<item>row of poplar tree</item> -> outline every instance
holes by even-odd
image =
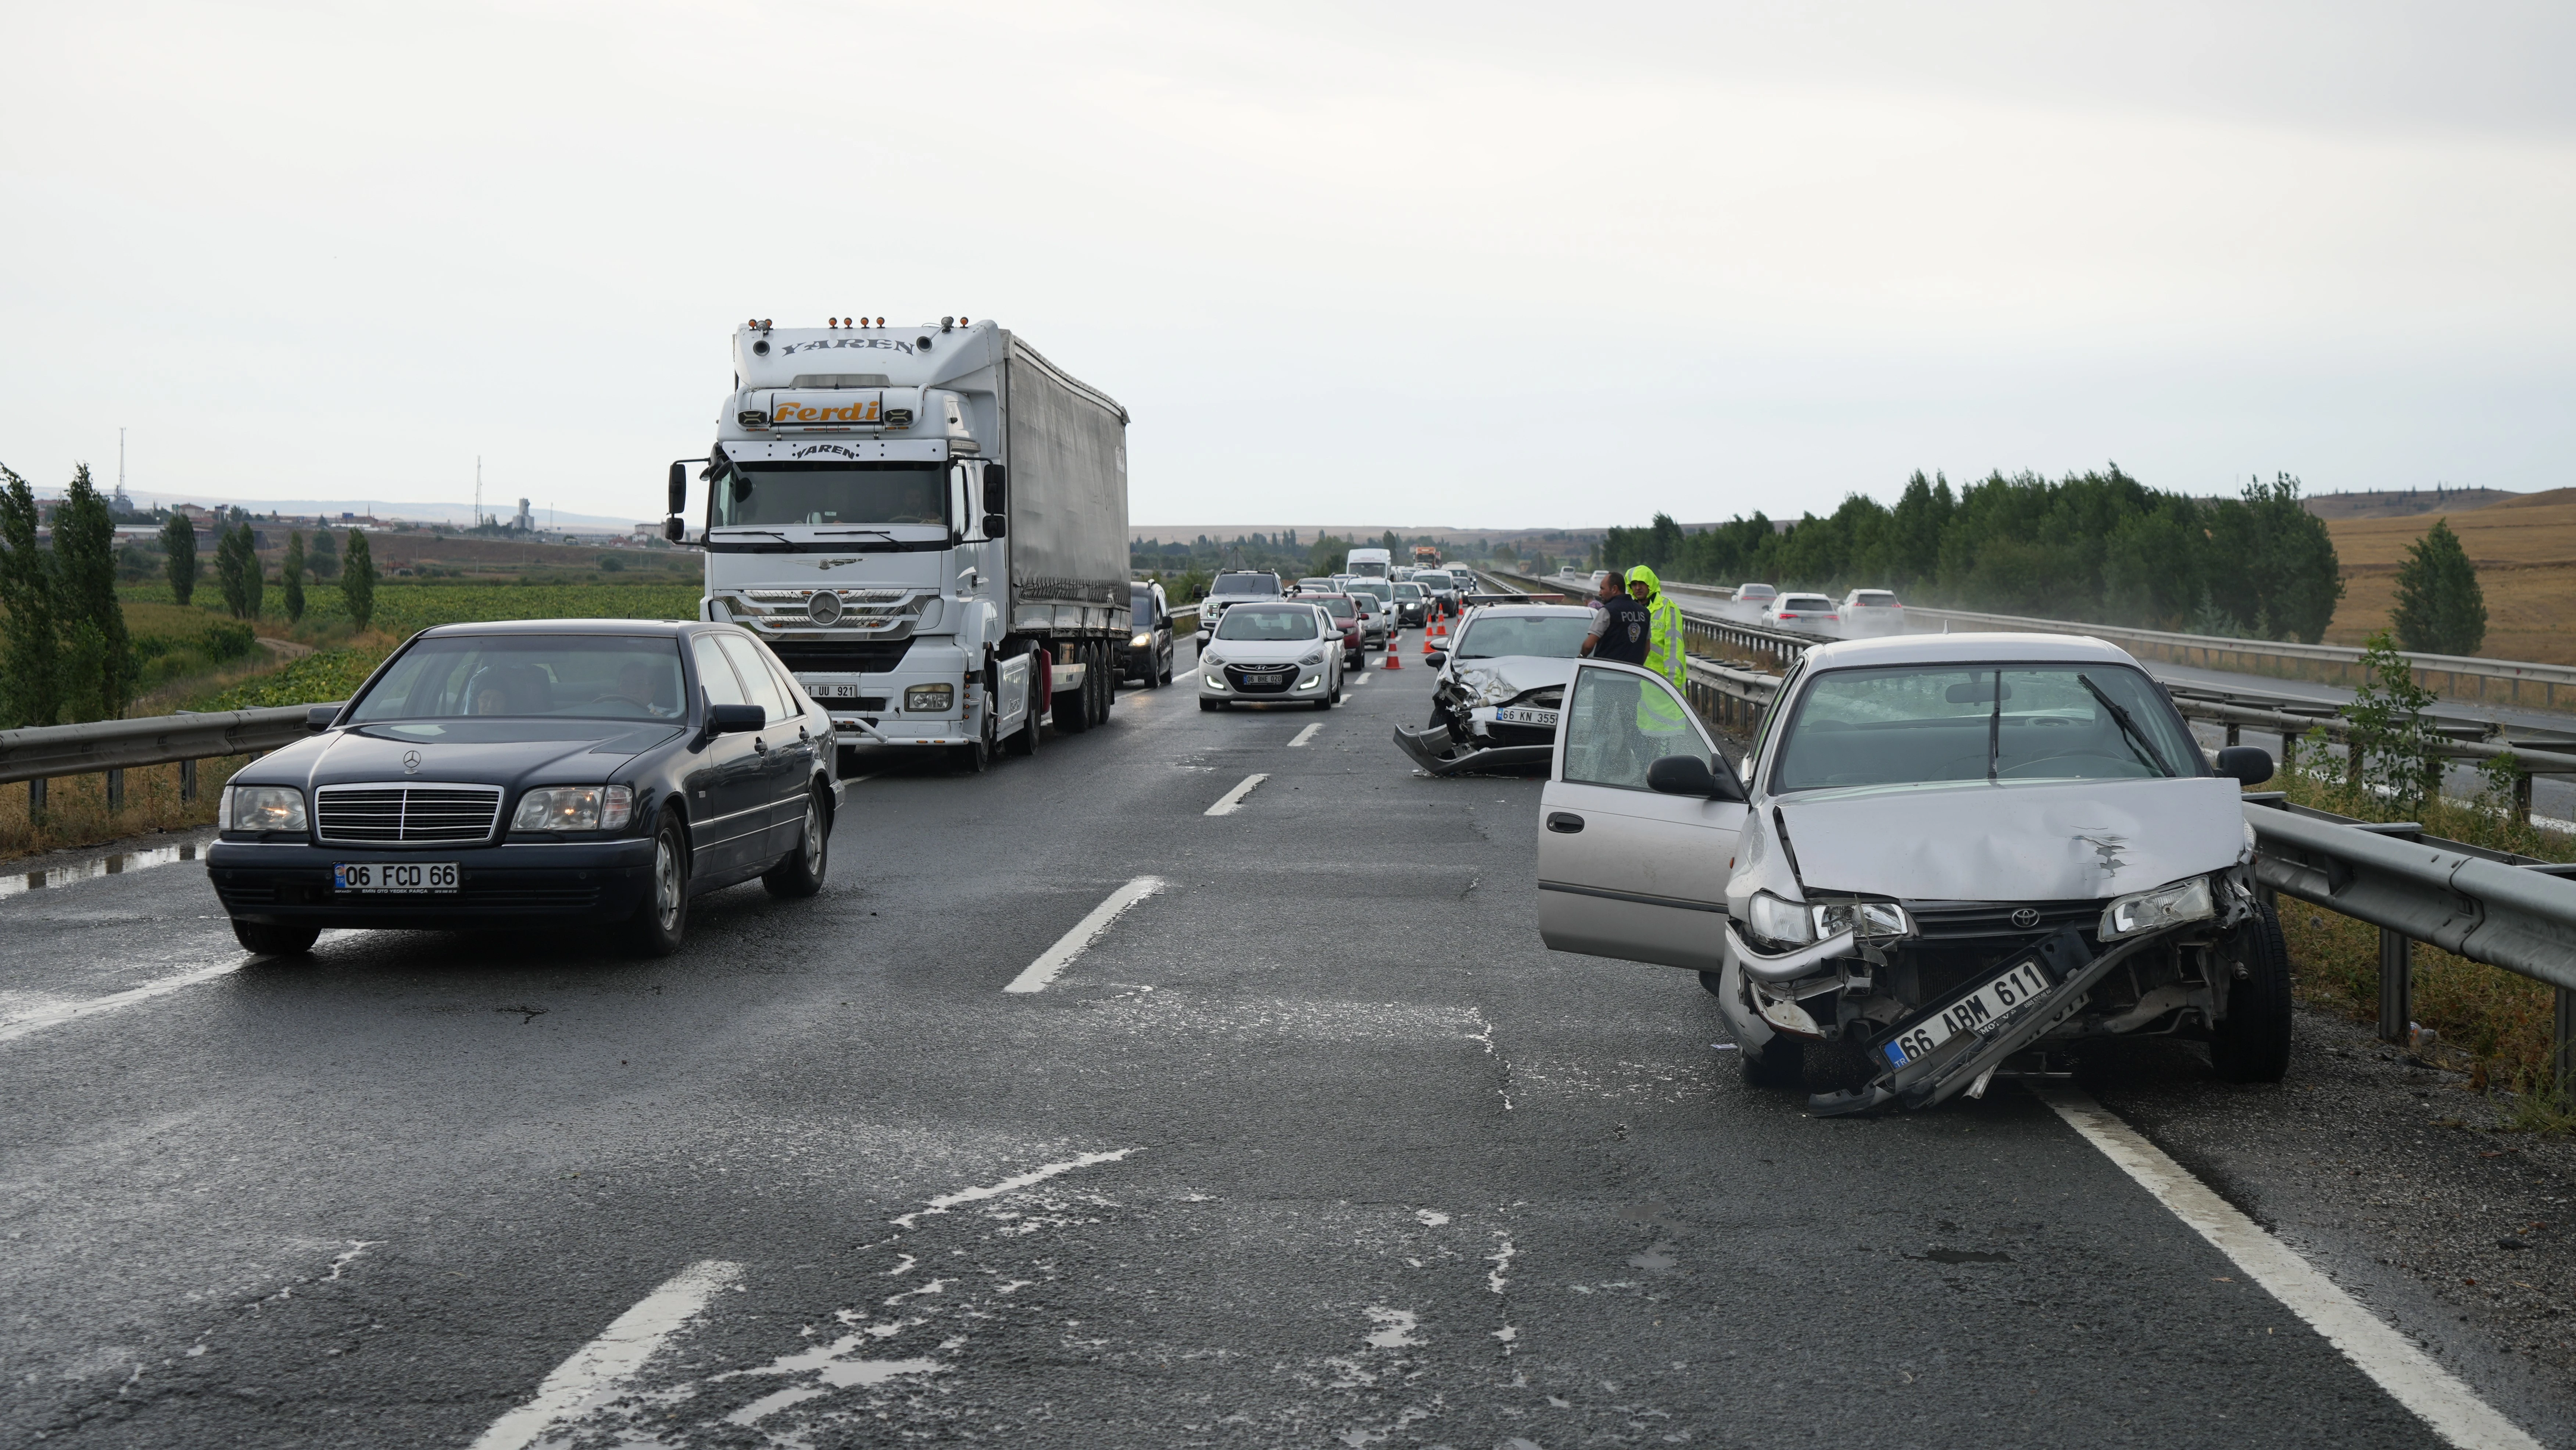
[[[139,669],[117,592],[115,517],[84,464],[77,466],[64,498],[52,511],[50,549],[40,537],[46,519],[26,479],[0,463],[0,729],[122,718],[133,697]],[[315,573],[315,558],[333,559],[328,534],[316,534],[319,554],[308,553],[302,534],[291,535],[281,576],[282,600],[291,619],[301,619],[306,578],[336,572],[350,619],[362,631],[371,620],[376,574],[364,535],[352,529],[347,536],[346,559]],[[249,522],[241,518],[221,530],[215,555],[215,576],[228,611],[238,618],[257,618],[262,610],[265,576]],[[194,527],[184,518],[174,517],[161,533],[169,580],[178,603],[189,604],[200,574]]]
[[[326,581],[338,575],[345,606],[354,626],[362,631],[370,623],[377,575],[365,534],[352,528],[348,534],[345,566],[328,531],[316,531],[309,548],[301,530],[290,533],[280,571],[280,603],[289,621],[301,621],[307,605],[306,580]],[[251,521],[243,516],[220,528],[214,558],[214,577],[226,610],[236,618],[255,619],[263,614],[266,579]],[[165,558],[165,575],[179,605],[191,604],[201,573],[195,530],[190,520],[175,515],[163,525],[160,540]]]

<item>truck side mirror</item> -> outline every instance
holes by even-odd
[[[999,513],[1007,510],[1007,471],[1005,465],[997,463],[987,463],[982,474],[985,507],[991,512]],[[1002,537],[998,531],[990,531],[995,538]]]
[[[675,516],[682,514],[686,506],[686,467],[684,463],[675,461],[670,465],[668,475],[668,506],[665,513]]]
[[[984,515],[981,522],[982,532],[987,539],[996,540],[1002,539],[1006,536],[1007,526],[1007,518],[1002,512],[989,512]]]
[[[682,518],[675,514],[666,519],[663,532],[666,540],[675,544],[683,541],[685,534],[685,524]]]

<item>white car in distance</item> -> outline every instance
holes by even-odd
[[[1309,602],[1284,600],[1237,603],[1222,616],[1195,669],[1201,711],[1212,712],[1238,704],[1287,704],[1329,710],[1342,694],[1342,628],[1324,608]]]
[[[1854,589],[1848,593],[1839,607],[1844,633],[1854,637],[1905,633],[1904,607],[1892,591],[1874,589]]]
[[[1824,633],[1840,623],[1839,609],[1833,600],[1821,594],[1789,593],[1776,596],[1763,611],[1760,621],[1766,626],[1810,633]]]

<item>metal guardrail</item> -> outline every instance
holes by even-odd
[[[0,731],[0,784],[28,782],[31,814],[44,811],[47,779],[95,773],[106,774],[109,809],[122,806],[124,770],[174,762],[181,764],[182,801],[196,798],[195,764],[198,760],[266,752],[308,735],[308,705],[261,709],[152,717]]]

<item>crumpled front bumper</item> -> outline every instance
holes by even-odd
[[[1546,769],[1553,759],[1553,743],[1512,745],[1458,744],[1446,728],[1432,727],[1416,730],[1398,726],[1393,731],[1393,739],[1422,769],[1439,776],[1484,771]]]

